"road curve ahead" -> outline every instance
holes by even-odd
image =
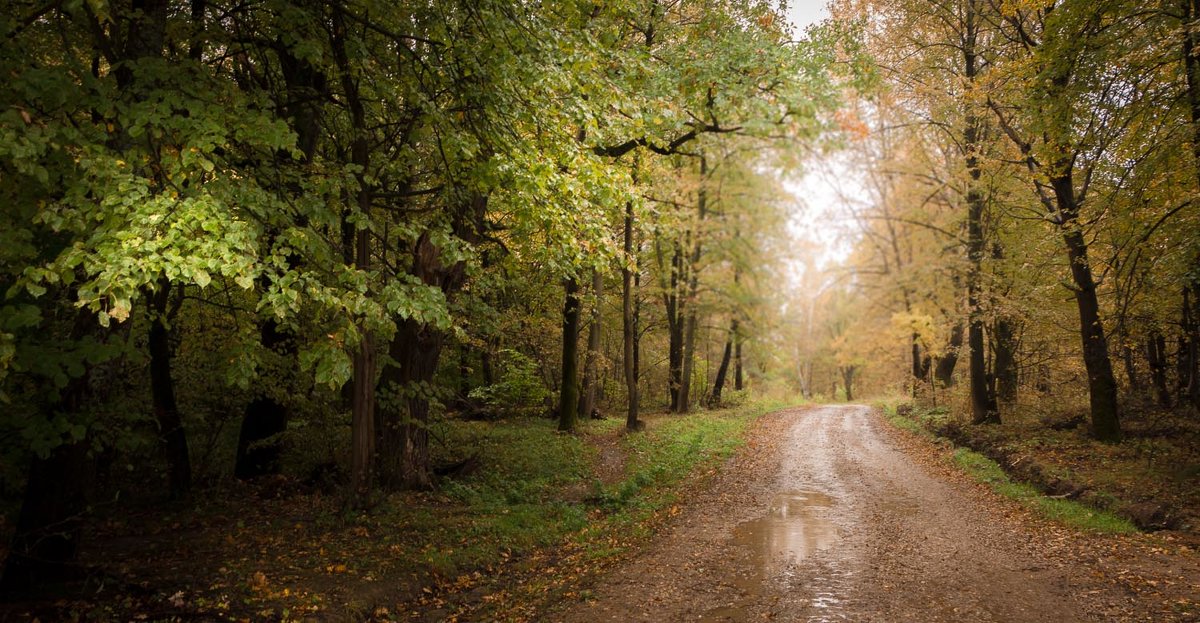
[[[1043,536],[1033,534],[1012,512],[1012,507],[959,478],[948,478],[906,453],[871,408],[850,405],[790,409],[764,417],[749,443],[643,552],[605,574],[590,591],[590,597],[548,617],[568,622],[613,621],[933,621],[1060,622],[1085,620],[1077,567],[1047,554]]]

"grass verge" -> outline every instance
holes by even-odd
[[[460,422],[453,425],[454,446],[475,448],[483,463],[477,475],[444,483],[440,492],[456,504],[456,513],[438,513],[439,531],[422,539],[425,543],[462,542],[443,557],[450,566],[443,576],[569,539],[599,554],[608,551],[612,531],[628,528],[644,532],[643,520],[678,500],[681,483],[691,475],[704,470],[731,456],[744,442],[751,423],[778,405],[756,403],[733,408],[654,418],[640,434],[623,434],[623,421],[615,419],[586,422],[577,436],[558,433],[552,421],[524,420],[492,423]],[[625,460],[623,478],[607,485],[596,478],[597,447],[592,438],[613,438]],[[398,518],[413,526],[411,515]],[[412,512],[408,508],[395,510],[403,515]]]
[[[627,435],[621,440],[629,457],[624,478],[615,484],[604,486],[597,482],[595,499],[608,514],[607,521],[616,526],[635,524],[648,515],[677,500],[680,483],[688,476],[730,457],[745,441],[750,424],[762,415],[780,406],[758,403],[739,408],[699,413],[683,417],[667,416],[652,422],[643,434]]]
[[[1138,532],[1137,528],[1128,520],[1106,511],[1099,510],[1069,499],[1044,496],[1032,485],[1012,480],[995,461],[966,448],[959,448],[954,451],[953,462],[974,479],[988,485],[1000,495],[1015,500],[1045,517],[1063,524],[1080,529],[1106,533],[1126,534]]]
[[[667,415],[649,418],[645,430],[636,434],[619,433],[623,421],[591,422],[583,435],[614,436],[625,459],[623,475],[607,484],[593,477],[585,504],[588,509],[587,525],[566,535],[556,546],[526,553],[526,573],[518,572],[510,582],[497,584],[491,594],[478,603],[466,604],[454,614],[464,619],[525,620],[540,618],[546,605],[560,598],[587,597],[586,580],[637,547],[680,510],[678,504],[687,488],[700,477],[714,472],[718,464],[731,456],[743,445],[754,421],[764,414],[788,406],[782,403],[757,402],[728,409],[698,412],[684,416]],[[555,568],[554,574],[542,573],[545,568]]]
[[[956,447],[951,456],[952,462],[975,480],[988,486],[997,493],[1015,501],[1044,517],[1077,529],[1106,533],[1126,534],[1139,532],[1137,527],[1131,522],[1110,512],[1094,508],[1070,499],[1046,496],[1032,485],[1012,479],[998,463],[968,448]],[[931,427],[948,416],[948,411],[935,409],[907,414],[899,414],[896,401],[882,401],[876,405],[881,408],[886,418],[893,426],[930,440],[953,447],[950,441],[933,433]]]

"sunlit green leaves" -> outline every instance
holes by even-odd
[[[724,2],[667,9],[639,2],[523,4],[504,0],[415,4],[364,0],[341,6],[267,0],[198,26],[186,10],[168,13],[163,47],[128,59],[110,37],[140,18],[109,2],[70,2],[1,44],[6,107],[0,111],[0,163],[5,173],[0,214],[0,316],[15,319],[0,331],[0,368],[64,384],[88,365],[71,352],[81,335],[127,335],[136,352],[148,299],[169,289],[184,318],[171,329],[187,336],[188,324],[219,319],[229,333],[219,347],[223,381],[245,389],[257,375],[282,376],[283,356],[257,346],[254,327],[269,320],[287,335],[309,380],[335,388],[351,377],[350,360],[369,332],[383,349],[402,322],[432,333],[466,333],[484,298],[460,299],[506,287],[487,272],[496,265],[551,280],[615,267],[622,254],[614,233],[626,203],[644,205],[626,159],[598,155],[598,146],[634,141],[640,148],[679,149],[678,137],[721,129],[741,135],[813,136],[836,83],[802,46],[788,45],[769,8],[757,2]],[[63,343],[58,353],[36,339],[39,330]],[[36,351],[49,363],[37,370],[23,364]],[[351,156],[356,138],[365,138],[369,154]],[[25,15],[9,10],[0,21],[16,25]],[[364,254],[348,247],[365,235]]]

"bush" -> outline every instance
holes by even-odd
[[[502,351],[503,362],[499,381],[494,384],[473,389],[468,395],[471,400],[479,402],[487,409],[498,413],[530,411],[540,409],[550,394],[538,374],[537,365],[532,359],[517,351],[507,349]]]
[[[747,388],[742,390],[730,390],[722,393],[722,406],[735,407],[744,405],[750,400],[750,393]]]

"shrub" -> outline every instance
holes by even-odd
[[[473,389],[469,394],[469,398],[480,403],[489,410],[501,413],[512,411],[520,412],[540,409],[550,394],[538,374],[537,365],[532,359],[517,351],[507,349],[502,351],[503,361],[499,381],[493,384]]]

